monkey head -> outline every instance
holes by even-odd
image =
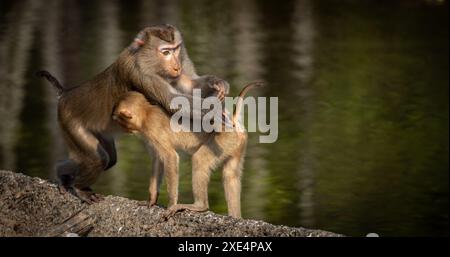
[[[135,92],[131,91],[124,95],[124,96],[119,103],[114,109],[112,119],[118,123],[126,132],[131,133],[136,133],[142,130],[143,121],[146,116],[146,108],[145,108],[148,104],[147,99],[142,94]]]
[[[185,51],[180,31],[173,26],[167,24],[148,27],[139,32],[132,43],[128,48],[131,54],[135,55],[136,63],[143,73],[156,73],[166,79],[171,80],[176,80],[182,75],[182,68],[183,56],[182,51]]]

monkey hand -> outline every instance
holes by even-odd
[[[228,82],[224,80],[219,78],[214,78],[216,79],[211,80],[211,82],[208,86],[216,91],[213,94],[213,96],[215,96],[221,101],[223,101],[226,95],[228,95],[230,86]]]
[[[123,110],[118,113],[119,114],[114,114],[112,118],[112,119],[118,123],[123,130],[127,133],[132,133],[137,130],[132,122],[131,123],[132,116],[130,112],[126,110]]]

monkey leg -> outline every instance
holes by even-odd
[[[76,196],[85,202],[90,203],[98,201],[99,197],[93,192],[89,188],[97,179],[100,173],[107,168],[110,163],[110,158],[108,152],[100,142],[103,139],[98,139],[97,135],[96,135],[87,129],[77,124],[67,121],[65,124],[63,119],[61,122],[62,133],[67,143],[69,154],[69,159],[57,165],[57,173],[61,186],[65,188],[69,192]]]
[[[67,189],[73,186],[73,184],[75,177],[79,170],[79,166],[77,163],[70,159],[66,159],[66,160],[59,161],[56,165],[56,169],[57,173],[59,188],[60,192],[63,193],[67,192]]]
[[[159,198],[160,187],[164,173],[164,167],[162,162],[153,153],[152,173],[150,178],[149,189],[149,206],[152,206],[157,204],[158,196]]]
[[[211,149],[211,147],[214,143],[210,141],[212,143],[203,144],[192,157],[192,184],[194,200],[194,204],[176,204],[169,207],[166,217],[170,217],[177,212],[184,210],[189,210],[199,212],[207,211],[209,209],[208,196],[208,187],[210,176],[211,169],[217,164],[219,160],[218,158]]]
[[[154,169],[152,175],[149,188],[150,194],[150,198],[152,198],[152,195],[157,196],[158,189],[158,185],[161,173],[164,173],[167,185],[168,196],[169,200],[168,207],[176,204],[178,200],[179,168],[179,157],[177,153],[174,149],[165,149],[162,144],[153,143],[153,148],[155,149],[155,153],[159,162],[157,169]],[[153,199],[156,201],[157,197]]]
[[[223,174],[223,180],[229,215],[237,218],[241,217],[240,203],[241,185],[241,171],[246,147],[247,137],[246,133],[220,133],[212,137],[206,144],[202,145],[192,158],[192,182],[194,197],[194,204],[178,204],[169,208],[167,217],[181,210],[188,210],[200,212],[208,210],[209,206],[208,201],[208,194],[207,190],[210,176],[210,171],[221,161],[225,159]]]
[[[62,161],[57,164],[57,174],[59,179],[59,183],[58,188],[61,193],[70,193],[78,198],[84,202],[91,204],[94,202],[98,202],[102,200],[104,196],[94,193],[90,188],[86,188],[81,190],[73,186],[74,176],[78,173],[79,165],[68,158],[67,160]]]
[[[224,164],[222,178],[223,176],[223,181],[226,200],[227,203],[228,215],[237,218],[241,218],[241,205],[240,201],[241,189],[241,175],[243,159],[243,155],[240,151],[226,160]]]
[[[117,163],[117,154],[114,139],[112,136],[104,134],[98,134],[97,137],[100,143],[103,148],[107,153],[109,157],[109,160],[105,170],[107,170],[113,166]]]

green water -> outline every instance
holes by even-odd
[[[235,95],[248,80],[264,79],[268,84],[255,95],[279,97],[279,138],[274,144],[259,144],[257,133],[251,133],[244,170],[242,198],[243,217],[279,224],[323,229],[355,236],[363,236],[372,232],[385,236],[448,236],[449,184],[449,112],[448,3],[444,1],[235,1],[41,1],[0,1],[0,168],[53,179],[53,164],[67,154],[56,123],[55,91],[47,83],[33,76],[34,71],[45,68],[67,84],[75,84],[90,78],[110,64],[143,26],[159,23],[173,23],[182,30],[188,51],[200,74],[215,74],[228,80]],[[118,195],[135,199],[146,199],[151,162],[142,142],[133,136],[125,135],[117,140],[119,163],[111,170],[106,172],[94,187],[100,193]],[[220,171],[215,171],[209,187],[210,206],[212,211],[225,214],[226,210]],[[192,202],[189,157],[183,156],[181,165],[180,202]],[[168,203],[164,189],[160,204]]]

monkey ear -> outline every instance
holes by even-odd
[[[131,119],[133,117],[131,113],[132,112],[130,112],[127,110],[122,110],[119,112],[120,116],[121,116],[126,119]]]
[[[146,40],[146,34],[145,30],[141,30],[136,36],[133,41],[128,48],[130,52],[134,54],[135,53],[145,44]]]

